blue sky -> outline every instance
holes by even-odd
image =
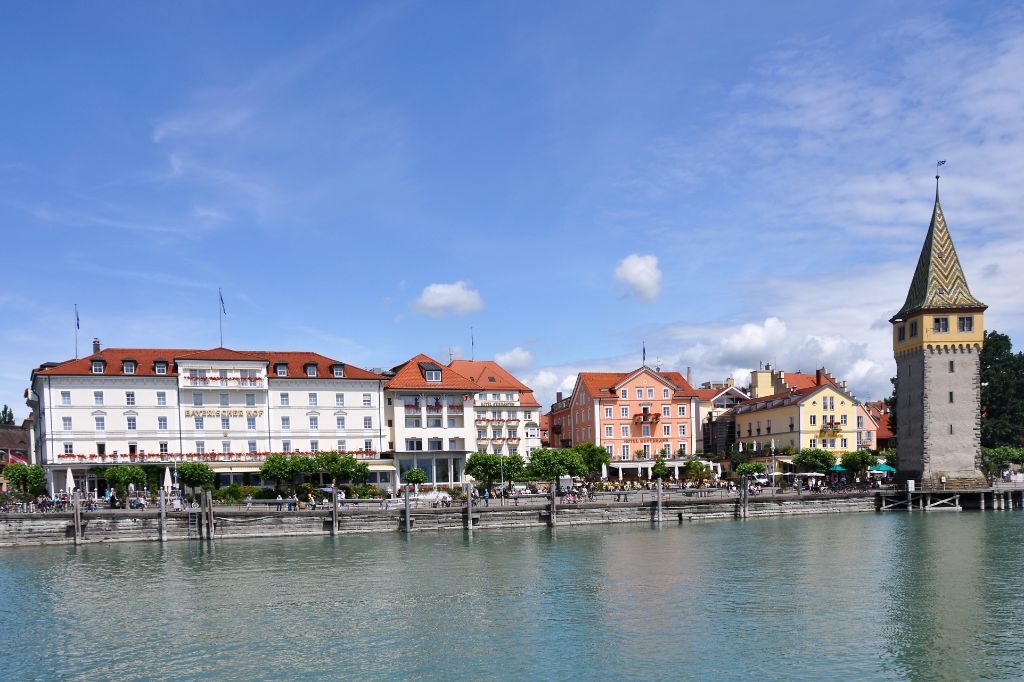
[[[228,302],[224,345],[237,348],[313,350],[365,367],[389,367],[417,353],[468,356],[472,326],[477,358],[497,357],[537,389],[545,402],[580,370],[630,369],[640,363],[640,342],[667,369],[693,368],[698,381],[744,375],[764,359],[791,371],[825,365],[867,399],[883,396],[893,371],[886,320],[903,301],[930,216],[935,159],[944,159],[942,203],[974,293],[991,306],[987,325],[1024,339],[1024,306],[1017,291],[1024,262],[1019,216],[1024,208],[1024,14],[1012,3],[600,3],[100,3],[11,5],[0,28],[6,106],[0,109],[0,215],[9,275],[0,293],[0,400],[26,415],[21,393],[34,365],[73,356],[73,304],[81,313],[80,349],[97,335],[105,346],[217,346],[217,287]]]

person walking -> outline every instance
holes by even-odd
[[[246,511],[250,511],[252,509],[253,499],[252,494],[245,496]]]

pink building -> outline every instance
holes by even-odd
[[[698,444],[698,395],[679,372],[658,372],[645,365],[631,372],[623,373],[584,372],[579,374],[572,395],[552,406],[552,445],[565,447],[585,442],[592,442],[606,449],[611,460],[610,471],[602,472],[603,476],[648,478],[655,459],[660,453],[677,476],[678,465],[696,452]]]

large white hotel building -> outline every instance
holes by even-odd
[[[220,483],[254,482],[267,454],[341,450],[369,462],[371,483],[393,490],[399,473],[418,465],[435,485],[460,485],[467,454],[497,447],[491,433],[500,432],[501,453],[527,455],[539,445],[539,408],[531,391],[494,363],[458,361],[463,372],[475,373],[492,389],[426,356],[418,356],[389,371],[369,371],[313,352],[102,348],[95,340],[91,356],[59,363],[46,363],[33,371],[28,397],[36,428],[33,460],[45,466],[51,490],[64,489],[69,471],[80,489],[97,490],[103,467],[129,463],[162,465],[171,468],[184,461],[206,461],[218,472]],[[477,406],[490,406],[496,396],[506,406],[495,419],[493,408],[477,412]],[[479,429],[480,423],[500,425],[500,429]]]

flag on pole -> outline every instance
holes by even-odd
[[[8,462],[11,463],[24,464],[28,464],[27,455],[27,451],[20,451],[12,449],[8,451]]]
[[[642,341],[642,362],[645,366],[646,364],[646,352],[645,341]]]
[[[226,310],[224,301],[222,293],[220,287],[218,290],[220,303],[221,305],[222,312],[225,316],[226,314]]]
[[[939,160],[941,161],[937,161],[937,167],[944,165],[947,162],[944,160]]]
[[[80,329],[80,322],[79,315],[77,307],[77,304],[75,304],[75,319],[76,329]]]

